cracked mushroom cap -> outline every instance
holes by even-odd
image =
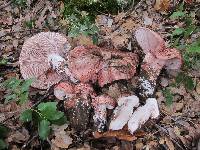
[[[42,32],[37,34],[26,40],[23,46],[21,51],[19,60],[20,66],[20,71],[24,79],[28,79],[33,78],[35,79],[33,83],[32,82],[32,87],[38,88],[41,89],[46,89],[55,84],[59,82],[62,78],[61,76],[57,74],[55,70],[53,70],[51,65],[49,62],[49,57],[53,54],[55,54],[59,56],[64,57],[67,52],[69,51],[70,47],[70,45],[68,41],[65,37],[58,33],[52,32]]]
[[[181,55],[177,49],[173,48],[172,49],[168,48],[165,47],[165,42],[161,36],[157,33],[147,28],[141,27],[135,31],[135,36],[138,43],[143,50],[143,52],[147,55],[148,55],[150,54],[154,56],[152,58],[156,59],[154,58],[160,59],[162,65],[164,59],[165,63],[164,65],[167,70],[177,70],[181,68],[182,63],[182,59]]]
[[[122,52],[115,50],[106,49],[100,48],[96,46],[79,46],[72,50],[69,54],[69,67],[70,71],[74,74],[76,78],[85,83],[90,81],[94,82],[98,81],[99,85],[102,87],[106,84],[110,83],[117,80],[126,79],[130,79],[135,74],[136,70],[136,65],[138,61],[137,56],[136,54],[129,52],[131,53]]]

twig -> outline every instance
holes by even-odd
[[[38,133],[37,131],[36,135],[32,136],[32,138],[31,138],[27,141],[25,143],[22,147],[22,150],[26,148],[37,136],[38,138]]]

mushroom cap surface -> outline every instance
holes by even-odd
[[[99,85],[102,87],[106,84],[110,83],[116,80],[127,79],[129,79],[134,76],[134,75],[136,71],[136,65],[138,61],[137,56],[136,54],[129,52],[130,53],[122,52],[115,50],[106,49],[97,47],[98,46],[79,46],[70,51],[69,56],[69,68],[70,70],[74,75],[77,79],[84,83],[91,81],[94,83],[98,80]]]
[[[97,109],[102,105],[103,105],[107,108],[109,109],[113,109],[115,107],[116,103],[116,101],[112,98],[109,96],[105,94],[101,95],[96,97],[95,98],[92,103],[93,107]]]
[[[42,89],[46,89],[55,84],[59,82],[62,78],[61,76],[56,73],[56,71],[52,70],[52,67],[48,60],[48,56],[52,54],[56,54],[62,56],[60,57],[64,57],[67,52],[69,51],[70,47],[70,45],[66,37],[58,33],[52,32],[42,32],[37,34],[26,40],[24,44],[23,45],[20,55],[19,61],[20,67],[20,71],[24,79],[28,79],[32,78],[36,79],[33,82],[31,86],[37,88]]]
[[[149,62],[154,62],[156,58],[157,59],[158,59],[157,63],[160,63],[165,66],[166,69],[169,70],[176,70],[180,69],[183,62],[182,59],[180,52],[177,49],[173,48],[166,48],[164,39],[157,33],[147,28],[141,27],[135,31],[135,36],[138,43],[143,50],[143,52],[147,55],[152,55],[151,58],[145,59]],[[165,61],[164,65],[163,63],[163,61]]]

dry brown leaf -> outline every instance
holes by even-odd
[[[135,21],[131,19],[126,20],[122,25],[121,25],[124,29],[128,31],[133,30],[136,26]]]
[[[76,39],[76,40],[78,43],[78,45],[93,45],[93,42],[91,37],[83,35],[79,35]]]
[[[65,124],[61,126],[53,125],[52,128],[53,132],[54,130],[55,138],[51,140],[52,144],[52,149],[63,148],[68,148],[69,145],[72,144],[72,140],[73,140],[65,130],[68,126],[68,124]]]
[[[140,150],[143,149],[144,145],[142,142],[136,142],[136,146],[135,144],[136,150]]]
[[[156,0],[154,7],[156,10],[165,11],[169,9],[170,1],[171,0]]]
[[[175,148],[172,142],[169,138],[165,137],[165,141],[167,146],[168,146],[169,150],[175,150]]]
[[[27,130],[24,128],[22,128],[22,131],[14,131],[10,133],[9,132],[10,136],[9,135],[8,139],[9,144],[11,142],[22,143],[28,140],[30,136],[28,130]]]
[[[128,131],[121,130],[117,130],[119,131],[108,131],[103,133],[95,132],[94,135],[95,138],[99,138],[106,137],[104,138],[114,137],[121,140],[129,141],[133,141],[137,139],[137,136],[136,138],[133,134],[132,136]]]

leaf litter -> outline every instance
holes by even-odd
[[[123,140],[131,141],[130,143],[134,145],[133,147],[137,149],[150,149],[167,148],[171,150],[176,149],[186,149],[197,148],[197,144],[200,135],[199,131],[200,125],[199,115],[200,110],[199,87],[199,74],[198,70],[191,75],[192,79],[197,78],[196,83],[193,90],[186,89],[183,82],[177,87],[170,86],[175,82],[174,78],[163,73],[160,85],[157,90],[157,96],[160,109],[162,114],[156,127],[150,121],[140,130],[145,132],[141,136],[137,137],[137,133],[133,136],[127,135],[125,131],[113,133],[109,131],[98,136],[99,140],[104,139],[104,143],[98,144],[97,139],[94,140],[90,132],[80,133],[65,131],[71,127],[67,124],[60,126],[52,126],[53,133],[50,139],[50,144],[52,149],[67,148],[71,145],[76,149],[99,149],[103,148],[122,149],[127,149],[132,146],[123,143]],[[18,63],[19,56],[24,40],[41,31],[58,31],[65,34],[65,29],[62,29],[61,18],[59,9],[63,2],[37,1],[34,3],[30,0],[28,7],[23,10],[11,4],[4,8],[0,8],[2,12],[0,15],[0,24],[1,28],[0,33],[0,59],[5,58],[12,65],[0,65],[2,81],[1,82],[12,77],[21,77],[18,65],[13,65]],[[169,33],[175,24],[180,27],[179,22],[173,22],[163,16],[169,13],[165,10],[170,10],[171,7],[175,9],[175,4],[168,0],[156,0],[154,5],[153,3],[142,1],[135,5],[135,10],[130,13],[122,12],[116,15],[101,15],[96,17],[96,25],[100,28],[99,41],[98,45],[110,48],[116,48],[125,51],[131,51],[132,49],[141,53],[132,36],[133,30],[141,26],[147,27],[154,30],[162,35],[167,41],[167,45],[169,42]],[[4,124],[11,130],[5,141],[13,148],[20,149],[20,143],[29,142],[33,144],[30,148],[38,147],[39,139],[34,136],[36,133],[27,125],[22,124],[17,118],[24,106],[18,106],[15,101],[7,104],[3,104],[4,99],[1,96],[0,115],[0,122]],[[33,103],[37,102],[38,97],[44,94],[40,91],[30,88],[30,99]],[[170,93],[173,97],[171,106],[166,106],[166,97],[163,96],[162,91],[165,88],[169,89]],[[92,40],[87,37],[81,35],[77,38],[81,45],[91,44]],[[51,93],[47,96],[49,100],[55,99]],[[0,95],[4,95],[5,90],[1,89]],[[117,89],[109,89],[115,93]],[[184,13],[174,14],[177,15],[184,15]],[[115,137],[121,140],[114,140],[113,137]],[[38,139],[35,142],[32,138]],[[29,25],[24,25],[29,21]],[[191,3],[189,0],[184,2]],[[29,105],[24,108],[32,107]],[[158,126],[160,130],[157,131]]]

